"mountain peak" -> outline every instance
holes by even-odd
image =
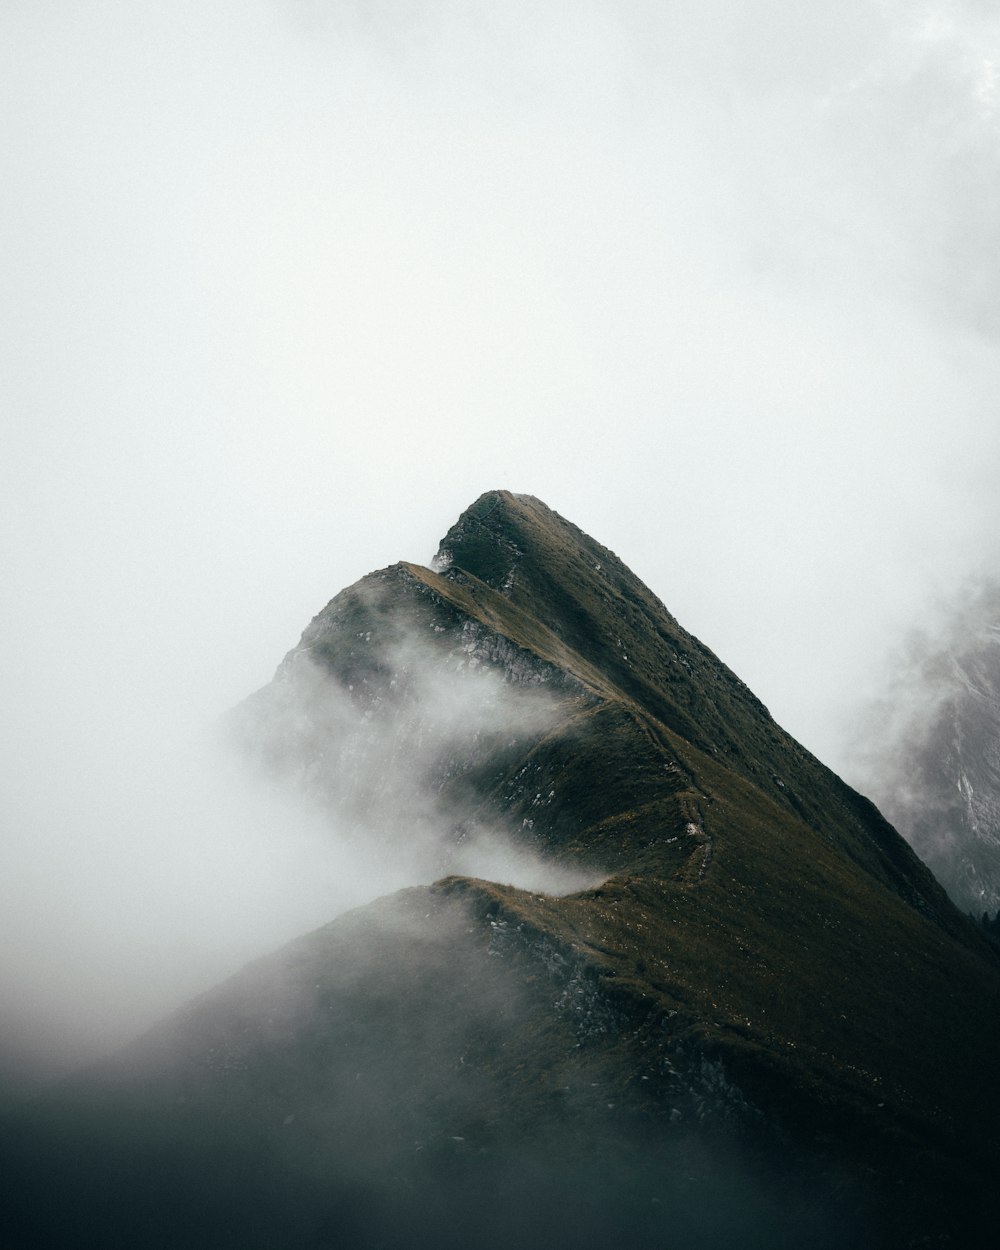
[[[587,536],[571,527],[562,517],[534,496],[502,490],[484,492],[461,515],[442,540],[433,565],[440,568],[460,568],[496,589],[508,586],[526,546],[550,545],[561,531],[572,528],[580,540],[587,541]]]
[[[535,496],[502,490],[487,491],[464,511],[442,540],[435,561],[436,566],[461,568],[493,587],[509,593],[518,585],[524,587],[523,574],[549,564],[553,559],[581,561],[585,567],[609,576],[628,577],[638,585],[638,581],[616,555]]]
[[[692,1244],[903,1246],[952,1234],[989,1189],[997,1158],[1000,1097],[994,1051],[1000,975],[994,947],[962,916],[879,812],[786,734],[739,678],[690,633],[613,553],[534,497],[496,490],[480,496],[443,538],[435,570],[401,562],[341,591],[312,621],[271,682],[232,716],[258,770],[326,816],[331,839],[347,841],[350,865],[364,854],[425,884],[359,908],[240,973],[80,1088],[75,1146],[61,1109],[50,1126],[55,1148],[86,1159],[91,1109],[106,1097],[110,1139],[135,1180],[133,1221],[147,1218],[147,1176],[164,1174],[165,1212],[187,1211],[158,1161],[165,1143],[130,1139],[158,1124],[178,1149],[192,1201],[206,1201],[201,1182],[223,1157],[230,1178],[259,1177],[241,1200],[277,1194],[275,1212],[215,1210],[223,1246],[260,1220],[269,1244],[449,1245],[473,1239],[489,1246],[622,1245]],[[588,1217],[573,1227],[545,1225],[555,1191]],[[27,1153],[20,1147],[4,1165],[19,1194]],[[725,1161],[747,1148],[749,1169],[733,1177]],[[522,1201],[525,1176],[542,1177],[538,1199]],[[479,1195],[466,1220],[453,1216],[467,1191]],[[283,1230],[293,1218],[309,1235],[290,1240]],[[142,1226],[127,1244],[153,1244]]]

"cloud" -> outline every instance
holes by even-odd
[[[5,888],[0,923],[0,999],[12,1024],[0,1045],[0,1078],[19,1087],[38,1073],[122,1041],[179,1002],[209,987],[244,962],[383,894],[453,874],[477,876],[549,893],[567,893],[599,882],[600,868],[556,865],[524,830],[483,809],[478,785],[462,779],[530,746],[556,723],[560,702],[529,673],[521,686],[480,661],[471,635],[443,650],[390,619],[362,639],[366,662],[356,688],[313,659],[311,646],[332,645],[342,668],[355,638],[335,628],[332,643],[313,627],[281,666],[274,682],[202,733],[162,716],[170,702],[131,707],[126,673],[114,671],[114,656],[104,656],[103,683],[78,682],[32,706],[34,724],[12,724],[5,747],[27,764],[6,786],[8,834],[0,857]]]
[[[560,895],[593,885],[603,878],[596,866],[570,867],[554,861],[523,824],[513,825],[485,797],[484,767],[494,773],[515,758],[522,759],[565,715],[565,706],[533,670],[510,675],[484,658],[471,621],[456,639],[421,636],[375,608],[375,629],[355,630],[333,615],[320,627],[332,603],[283,663],[274,681],[227,718],[250,780],[259,775],[290,803],[304,804],[326,831],[341,891],[354,893],[356,903],[416,883],[428,883],[450,874],[479,877]],[[371,589],[349,591],[355,605]],[[403,612],[403,602],[390,603],[390,611]]]
[[[402,556],[426,562],[461,509],[497,485],[536,494],[611,547],[760,695],[783,724],[837,767],[848,758],[841,724],[876,685],[884,658],[929,600],[997,562],[996,141],[1000,25],[989,6],[972,4],[697,4],[345,4],[331,1],[67,6],[44,1],[0,13],[0,135],[7,161],[0,201],[0,367],[5,454],[0,476],[6,712],[6,887],[25,942],[51,951],[51,969],[85,923],[121,952],[122,915],[78,919],[91,878],[116,879],[119,854],[164,867],[173,826],[138,816],[149,761],[183,753],[209,720],[262,684],[309,617],[339,588]]]

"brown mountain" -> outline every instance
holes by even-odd
[[[953,907],[925,867],[877,811],[780,729],[743,683],[681,626],[616,556],[533,498],[491,491],[466,511],[444,539],[432,569],[404,563],[371,575],[336,597],[309,626],[270,684],[235,712],[231,724],[261,768],[311,795],[340,830],[451,874],[351,913],[245,970],[106,1064],[41,1101],[7,1132],[18,1199],[8,1208],[9,1245],[360,1246],[799,1246],[965,1244],[990,1223],[990,1184],[998,1159],[997,1034],[1000,970],[997,948]],[[467,871],[498,846],[583,889],[554,893],[486,880]]]

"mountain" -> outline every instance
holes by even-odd
[[[4,1175],[10,1178],[4,1246],[571,1247],[866,1246],[967,1245],[993,1224],[991,1185],[1000,1155],[1000,1079],[995,1053],[1000,997],[1000,949],[963,915],[880,812],[787,735],[736,675],[688,633],[615,555],[534,498],[500,491],[481,496],[446,534],[431,568],[400,562],[339,593],[309,625],[270,683],[231,714],[228,727],[260,772],[306,796],[336,832],[432,884],[403,889],[346,915],[244,970],[102,1065],[50,1092],[5,1126]]]
[[[891,682],[891,695],[874,709],[871,731],[863,737],[860,768],[882,806],[960,908],[978,917],[1000,911],[1000,586],[986,582],[959,600],[941,632],[914,639]]]

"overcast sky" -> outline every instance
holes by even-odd
[[[169,909],[195,953],[282,883],[289,894],[316,887],[301,911],[259,926],[260,941],[326,917],[310,851],[281,871],[262,840],[250,855],[238,820],[221,837],[177,791],[176,762],[213,716],[265,682],[310,618],[346,583],[400,558],[428,563],[444,530],[480,492],[497,486],[535,494],[616,551],[809,747],[837,768],[853,716],[902,634],[968,578],[997,568],[1000,359],[1000,16],[981,2],[553,0],[214,0],[6,0],[0,7],[0,342],[4,828],[1,991],[31,1019],[58,1021],[59,977],[96,1001],[109,974],[131,995],[135,1019],[188,982],[180,974],[147,993],[148,968],[178,936],[144,924]],[[237,938],[219,942],[213,974],[253,948],[245,920]],[[218,903],[238,861],[248,881]]]

